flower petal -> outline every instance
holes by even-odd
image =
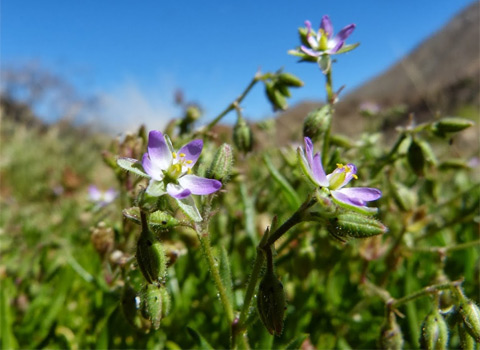
[[[355,24],[350,24],[345,27],[338,33],[337,34],[335,38],[339,41],[340,41],[344,42],[351,34],[354,30],[356,26]]]
[[[191,195],[191,191],[188,189],[182,187],[182,186],[171,183],[169,183],[166,189],[168,194],[172,197],[178,199],[182,199],[187,197]]]
[[[155,180],[160,181],[163,179],[163,173],[158,164],[154,163],[150,160],[149,156],[146,152],[143,156],[142,160],[142,164],[143,168],[148,175]]]
[[[317,57],[321,55],[321,53],[310,49],[303,45],[300,47],[301,51],[302,51],[306,54],[313,57]]]
[[[311,164],[313,174],[316,181],[320,186],[327,187],[329,186],[329,182],[326,175],[321,162],[321,158],[319,153],[316,153]]]
[[[199,195],[203,195],[210,194],[217,191],[221,188],[222,184],[221,182],[217,180],[204,178],[194,175],[186,175],[178,179],[179,184],[183,187],[190,190],[192,194]]]
[[[108,203],[112,202],[117,196],[117,191],[114,189],[113,188],[109,188],[104,194],[104,201]]]
[[[183,154],[185,154],[185,159],[188,161],[192,161],[187,164],[184,165],[188,168],[192,168],[195,164],[199,157],[202,151],[203,147],[203,141],[200,139],[196,139],[183,146],[178,152],[178,155]]]
[[[102,194],[100,190],[94,185],[90,185],[88,189],[89,196],[92,201],[98,201],[102,198]]]
[[[148,145],[148,154],[152,163],[157,167],[165,170],[169,167],[172,161],[172,155],[165,141],[163,134],[159,131],[153,131],[149,132]]]
[[[351,198],[356,198],[364,202],[373,201],[378,199],[382,196],[382,192],[379,190],[375,188],[359,187],[351,187],[347,188],[344,188],[338,191],[345,195]]]
[[[360,207],[366,205],[366,202],[356,197],[351,197],[343,192],[342,190],[334,190],[336,191],[331,191],[331,196],[332,194],[333,198],[348,205],[356,206]]]
[[[330,19],[328,15],[324,15],[322,18],[320,28],[321,29],[325,32],[328,38],[330,38],[333,34],[333,27]]]
[[[310,138],[309,137],[305,137],[304,139],[305,147],[305,152],[307,161],[310,166],[313,162],[313,144]]]

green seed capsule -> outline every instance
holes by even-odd
[[[160,323],[163,316],[163,296],[162,289],[166,289],[162,286],[160,286],[149,284],[147,284],[142,291],[140,298],[140,308],[143,317],[151,321],[153,328],[157,330],[160,326]]]
[[[466,329],[465,325],[463,322],[459,322],[458,325],[458,331],[460,343],[460,348],[463,350],[474,350],[475,348],[475,341],[474,339],[469,333]]]
[[[283,72],[278,75],[278,80],[288,86],[295,87],[301,87],[304,85],[303,81],[294,75],[290,73]]]
[[[458,307],[461,316],[464,324],[467,331],[476,341],[480,343],[480,310],[478,306],[471,300],[464,299]]]
[[[442,315],[436,309],[428,314],[424,320],[421,329],[421,333],[420,342],[422,349],[446,349],[448,341],[448,330],[446,322]]]
[[[408,162],[411,168],[417,176],[423,176],[426,163],[425,155],[421,146],[416,140],[412,140],[408,149],[407,156]]]
[[[233,129],[233,140],[235,145],[241,152],[246,153],[250,152],[253,147],[253,135],[251,129],[247,124],[245,120],[241,117],[239,117],[236,124]]]
[[[220,181],[224,183],[227,182],[230,175],[232,171],[233,165],[233,151],[231,146],[225,143],[220,146],[220,147],[217,151],[209,168],[207,172],[207,177],[215,179]]]
[[[199,107],[195,105],[191,105],[187,107],[185,115],[185,120],[189,123],[191,123],[199,119],[200,118],[202,113]]]
[[[268,273],[268,271],[260,283],[258,293],[257,306],[260,317],[264,325],[270,334],[279,336],[282,333],[284,316],[286,305],[285,293],[283,288],[283,284],[278,280],[274,273]]]
[[[468,119],[456,117],[446,117],[433,124],[432,128],[440,133],[454,132],[458,132],[470,127],[475,123]]]
[[[395,350],[402,349],[404,341],[403,340],[403,336],[400,328],[396,320],[395,314],[392,312],[390,312],[387,319],[381,328],[381,332],[379,342],[379,348],[387,350]]]
[[[341,241],[344,241],[344,238],[365,238],[385,233],[388,231],[387,227],[377,220],[361,214],[353,212],[344,212],[328,220],[327,225],[327,229],[330,234]]]
[[[273,106],[274,111],[275,110],[284,110],[288,107],[286,99],[278,89],[276,85],[271,82],[265,82],[265,90],[267,97]]]
[[[325,105],[325,106],[313,111],[308,114],[304,121],[303,128],[303,137],[309,137],[313,141],[318,140],[326,131],[329,127],[331,123],[331,113],[329,105]]]
[[[147,282],[151,284],[158,282],[165,278],[166,272],[166,266],[167,258],[162,244],[156,239],[151,231],[143,229],[137,244],[136,258],[140,269]]]

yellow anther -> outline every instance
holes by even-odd
[[[191,174],[192,173],[192,169],[190,168],[189,169],[188,167],[187,174]]]
[[[352,175],[354,179],[358,179],[358,176],[355,174]]]
[[[186,154],[185,153],[181,153],[178,155],[182,158],[186,156]]]
[[[187,164],[191,164],[194,162],[191,160],[187,160],[186,162]]]
[[[177,157],[177,156],[176,152],[172,152],[172,155],[175,160]]]

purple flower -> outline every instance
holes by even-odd
[[[313,144],[309,137],[304,137],[305,149],[298,148],[298,152],[300,156],[300,163],[305,174],[314,185],[327,189],[337,204],[349,208],[360,208],[365,209],[367,202],[379,199],[382,195],[381,191],[375,188],[359,187],[355,187],[343,188],[353,179],[358,179],[356,174],[357,170],[354,164],[337,164],[337,168],[330,174],[326,175],[322,165],[320,153],[313,154]]]
[[[323,16],[319,30],[315,33],[312,29],[310,21],[304,21],[307,29],[306,39],[309,47],[302,45],[301,50],[306,54],[313,57],[318,57],[325,54],[329,54],[329,55],[337,53],[344,45],[345,41],[351,34],[355,28],[355,24],[351,24],[343,28],[337,35],[333,36],[333,27],[328,15]]]
[[[204,178],[191,174],[193,167],[197,161],[202,151],[203,145],[203,141],[199,139],[192,141],[184,146],[177,152],[174,151],[169,138],[165,136],[159,131],[152,131],[149,133],[148,146],[148,152],[143,155],[142,164],[145,171],[151,178],[147,193],[158,195],[162,195],[166,192],[172,197],[179,199],[186,198],[192,194],[197,195],[203,195],[210,194],[219,190],[222,185],[220,181]],[[161,184],[163,190],[148,190]]]
[[[98,187],[94,185],[90,185],[88,189],[89,198],[91,201],[96,203],[99,207],[103,207],[114,201],[118,194],[118,192],[112,188],[109,189],[105,191],[101,191]]]

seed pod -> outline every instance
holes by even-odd
[[[301,87],[304,85],[303,81],[294,75],[290,73],[283,72],[278,75],[278,80],[288,86],[295,87]]]
[[[458,331],[460,343],[460,348],[463,350],[474,350],[475,348],[475,341],[474,339],[469,333],[466,329],[465,325],[463,322],[459,322],[458,325]]]
[[[341,241],[345,241],[344,238],[365,238],[385,233],[388,231],[387,227],[377,220],[367,216],[354,212],[346,212],[329,219],[327,223],[327,229],[330,234]]]
[[[114,232],[112,228],[106,226],[104,222],[100,222],[97,226],[91,229],[91,241],[95,249],[99,254],[102,258],[113,249],[114,245]]]
[[[447,347],[448,339],[448,330],[446,322],[442,315],[441,315],[437,309],[435,309],[427,315],[423,322],[421,327],[421,331],[420,344],[422,349],[444,349]]]
[[[475,123],[468,119],[457,117],[447,117],[435,122],[432,126],[433,130],[443,134],[449,132],[458,132],[470,127]]]
[[[137,243],[136,258],[140,269],[147,282],[151,284],[158,282],[165,278],[166,272],[166,264],[167,258],[163,246],[154,236],[152,232],[147,229],[143,228],[139,239]]]
[[[239,116],[236,124],[233,129],[233,140],[235,145],[241,152],[246,153],[250,152],[253,147],[253,135],[251,130],[244,119]]]
[[[465,327],[468,332],[476,341],[480,343],[480,310],[478,306],[471,300],[463,299],[458,307],[459,312],[463,320]]]
[[[275,112],[277,109],[284,110],[288,107],[286,99],[272,82],[265,82],[265,90],[267,97],[271,103]]]
[[[166,317],[169,313],[171,308],[171,298],[166,288],[162,286],[160,289],[161,296],[162,302],[162,317]]]
[[[217,151],[209,168],[207,172],[207,177],[215,179],[220,181],[224,183],[227,182],[232,171],[233,163],[233,153],[232,148],[229,144],[223,143]]]
[[[188,123],[192,123],[200,118],[202,113],[199,107],[195,105],[191,105],[187,107],[185,114],[185,121]]]
[[[379,348],[386,350],[395,350],[402,349],[404,341],[403,340],[403,336],[400,328],[397,322],[396,323],[396,318],[394,313],[390,311],[384,324],[382,325],[381,330],[379,342]]]
[[[421,146],[416,140],[412,140],[408,149],[407,156],[408,162],[411,168],[417,176],[424,176],[424,171],[426,160]]]
[[[259,286],[257,302],[257,306],[260,317],[264,325],[270,334],[279,336],[282,333],[284,316],[286,305],[285,293],[284,292],[283,285],[277,278],[273,272],[270,273],[267,271]]]
[[[308,114],[304,121],[303,128],[303,137],[309,137],[313,141],[318,140],[325,132],[329,127],[331,123],[331,113],[329,105],[326,105],[322,107],[313,111]]]
[[[288,98],[291,97],[291,94],[289,89],[287,85],[283,84],[284,83],[277,82],[275,85],[276,89],[284,96]]]
[[[154,329],[156,330],[160,327],[160,323],[163,316],[163,295],[162,290],[166,287],[148,284],[143,288],[140,298],[140,309],[143,317],[151,321]]]

